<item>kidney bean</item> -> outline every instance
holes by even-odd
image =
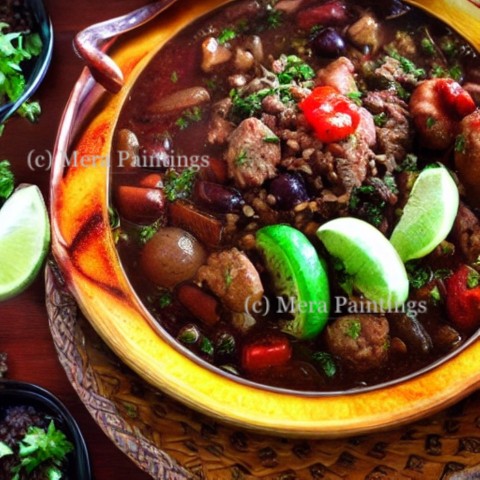
[[[291,173],[285,173],[287,174],[282,174],[273,179],[270,185],[269,193],[275,197],[276,201],[276,207],[281,210],[288,210],[309,199],[304,182],[300,175]]]
[[[244,203],[241,194],[235,189],[211,182],[210,182],[200,180],[195,183],[193,195],[194,200],[199,204],[215,212],[222,213],[230,213],[239,211]]]

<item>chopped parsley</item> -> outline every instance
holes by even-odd
[[[164,191],[168,200],[172,202],[180,198],[188,198],[191,194],[196,174],[196,172],[192,169],[186,169],[179,173],[174,170],[170,170],[165,174],[164,181]]]
[[[231,355],[235,353],[236,347],[235,338],[231,334],[227,333],[222,333],[216,341],[216,350],[217,354],[227,355]]]
[[[416,289],[419,289],[426,285],[432,278],[432,272],[430,268],[424,267],[417,262],[413,261],[410,261],[405,264],[409,281],[411,286]]]
[[[374,185],[364,185],[359,187],[355,187],[352,191],[349,203],[349,208],[354,215],[363,219],[375,227],[379,227],[383,220],[386,203],[384,199],[382,199]],[[380,179],[376,179],[381,183],[383,183]]]
[[[11,170],[11,164],[6,160],[2,160],[4,161],[0,161],[0,203],[5,200],[13,193],[14,189],[14,183],[15,181],[14,176]]]
[[[181,117],[177,119],[176,124],[181,130],[185,129],[193,122],[199,122],[202,118],[203,113],[201,108],[197,106],[192,108],[193,109],[188,109],[183,112]]]
[[[432,299],[434,304],[436,305],[440,303],[442,301],[442,297],[439,289],[438,286],[436,286],[431,290],[430,295],[431,299]]]
[[[284,58],[285,62],[285,67],[283,71],[277,75],[280,83],[284,85],[288,84],[292,84],[294,81],[301,82],[307,81],[313,79],[315,76],[315,71],[299,57],[295,55],[289,55]]]
[[[150,225],[143,227],[139,230],[139,235],[140,243],[144,244],[148,242],[157,232],[162,225],[162,220],[160,219]]]
[[[315,352],[312,356],[312,360],[319,363],[325,374],[329,379],[335,376],[337,372],[336,364],[333,358],[329,353],[323,352]]]
[[[428,129],[434,128],[433,127],[437,122],[437,120],[436,119],[432,117],[428,117],[426,121],[426,125]]]
[[[351,92],[347,94],[347,97],[360,107],[362,104],[361,99],[363,95],[364,94],[360,91],[354,91],[356,92]]]
[[[361,323],[359,320],[355,319],[356,320],[351,320],[348,325],[346,332],[347,337],[348,335],[351,339],[356,340],[360,337],[361,331],[362,330]]]
[[[265,136],[263,139],[263,140],[265,143],[269,143],[278,144],[280,141],[279,137],[275,135],[271,136]]]
[[[421,46],[423,51],[427,54],[431,56],[435,55],[435,45],[429,38],[425,37],[421,39]]]
[[[158,299],[158,307],[162,309],[167,307],[171,305],[173,300],[172,297],[171,293],[167,291],[165,291]]]
[[[177,83],[179,79],[177,71],[173,71],[170,78],[172,83]]]
[[[112,207],[109,207],[108,211],[109,219],[109,223],[112,230],[116,229],[120,227],[120,218],[118,213],[116,209]]]
[[[448,72],[449,73],[449,77],[456,81],[460,81],[463,77],[463,71],[460,65],[457,64],[450,68]]]
[[[397,171],[402,172],[417,172],[419,171],[418,162],[418,157],[414,154],[407,154],[405,158],[401,164],[397,167]]]
[[[274,89],[264,89],[244,97],[241,96],[238,90],[234,89],[230,93],[230,97],[232,100],[232,113],[234,117],[241,119],[252,117],[258,115],[262,109],[262,102],[265,97],[274,93]]]
[[[457,153],[465,154],[466,152],[466,140],[465,135],[461,134],[456,137],[455,143],[455,147],[454,148]]]
[[[401,65],[403,70],[408,74],[412,74],[415,78],[419,78],[425,76],[426,71],[422,68],[418,68],[412,61],[405,57],[400,55],[397,51],[391,50],[387,53],[393,58],[397,60]]]
[[[386,113],[384,112],[382,112],[373,116],[374,122],[377,127],[384,127],[388,119],[388,117]]]
[[[225,285],[227,289],[232,285],[233,280],[233,276],[231,270],[231,268],[230,267],[225,270],[224,278],[225,276]]]
[[[205,354],[209,356],[213,356],[214,352],[214,348],[212,342],[206,337],[202,337],[200,344],[200,351]]]
[[[283,12],[279,10],[272,8],[269,11],[266,21],[268,27],[273,29],[277,28],[282,25],[283,21]]]
[[[467,287],[468,289],[472,289],[478,287],[480,283],[480,274],[476,271],[472,269],[471,269],[468,274],[467,279]]]
[[[235,160],[235,164],[238,166],[242,166],[248,163],[248,155],[246,151],[244,150],[243,149]]]
[[[221,31],[217,39],[218,43],[222,45],[234,39],[237,35],[236,31],[231,28],[225,28],[225,29]]]

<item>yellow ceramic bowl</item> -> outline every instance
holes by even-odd
[[[120,264],[109,226],[108,212],[109,182],[108,160],[117,118],[131,87],[150,60],[166,41],[197,17],[226,2],[222,0],[183,0],[145,28],[121,43],[114,53],[114,59],[123,70],[126,80],[126,87],[117,95],[108,94],[93,81],[87,71],[82,74],[67,106],[57,140],[51,186],[51,206],[54,254],[83,312],[103,339],[124,362],[153,385],[187,405],[221,421],[269,433],[306,437],[328,437],[360,434],[408,422],[443,408],[474,390],[480,378],[480,343],[473,340],[461,351],[436,367],[402,381],[371,390],[345,394],[316,394],[285,391],[263,387],[222,374],[185,352],[161,331],[133,291]],[[479,47],[480,10],[468,1],[426,0],[411,2],[442,13],[452,20],[456,28],[469,33],[468,39]]]

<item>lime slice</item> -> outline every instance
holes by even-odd
[[[34,280],[40,269],[49,247],[50,235],[48,216],[44,201],[40,190],[35,185],[29,185],[16,190],[4,205],[0,211],[0,300],[5,300],[21,292]]]
[[[330,295],[327,270],[323,261],[321,261],[314,247],[303,233],[287,225],[271,225],[258,230],[256,236],[257,246],[263,254],[267,268],[272,275],[275,292],[279,300],[279,313],[291,313],[295,318],[282,321],[280,326],[284,332],[296,337],[305,339],[314,338],[324,327],[328,319],[330,310]]]
[[[367,222],[351,217],[346,217],[329,221],[318,229],[317,234],[331,256],[340,261],[343,267],[349,283],[369,300],[375,303],[380,311],[396,308],[404,304],[408,296],[409,284],[405,267],[398,254],[386,237],[378,230]]]
[[[422,171],[414,184],[413,188],[402,215],[391,236],[390,241],[404,262],[414,259],[422,258],[433,251],[447,236],[452,229],[457,213],[459,205],[459,194],[457,186],[447,169],[442,166],[435,168],[429,168]]]

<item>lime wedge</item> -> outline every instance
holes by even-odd
[[[434,168],[427,168],[420,173],[415,183],[402,215],[391,236],[390,241],[404,262],[414,259],[422,258],[433,251],[447,236],[452,229],[457,213],[459,205],[459,194],[457,186],[447,169],[442,166]]]
[[[318,229],[317,234],[331,256],[340,261],[350,286],[362,293],[367,299],[377,304],[379,310],[386,310],[396,308],[404,304],[408,297],[409,285],[407,274],[403,263],[395,249],[382,233],[370,224],[357,218],[346,217],[329,221]]]
[[[50,231],[47,210],[40,190],[35,185],[29,185],[16,190],[0,210],[0,300],[5,300],[21,292],[34,280],[38,273],[48,250],[50,239]]]
[[[324,262],[320,260],[316,250],[304,234],[292,227],[285,225],[273,225],[264,227],[257,231],[256,238],[257,246],[262,252],[267,268],[272,275],[273,285],[280,301],[279,306],[283,310],[275,313],[289,313],[293,315],[293,319],[284,320],[280,322],[283,331],[298,338],[308,339],[313,338],[323,329],[328,319],[330,310],[330,295],[327,270]]]

